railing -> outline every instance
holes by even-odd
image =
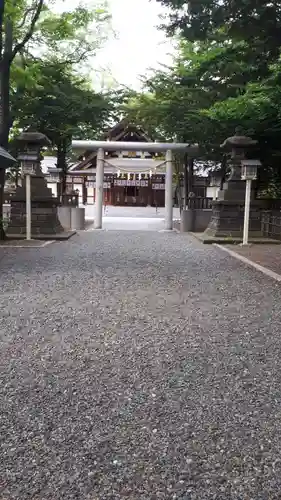
[[[213,199],[212,198],[202,197],[195,197],[193,198],[189,198],[187,202],[187,207],[190,209],[211,209],[212,207],[212,203]]]
[[[271,210],[269,211],[263,211],[261,215],[261,230],[264,237],[279,240],[281,240],[281,212],[277,210]]]

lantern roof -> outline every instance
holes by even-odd
[[[48,139],[46,135],[40,132],[26,131],[20,134],[16,139],[17,142],[21,143],[38,145],[39,146],[50,146],[52,142]]]

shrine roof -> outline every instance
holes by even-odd
[[[129,122],[126,118],[124,118],[110,129],[104,133],[103,138],[104,140],[122,142],[153,142],[150,138],[141,127]],[[81,162],[75,166],[75,170],[83,170],[95,167],[96,163],[96,158],[97,152],[85,151],[82,158],[80,155]]]

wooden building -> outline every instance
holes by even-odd
[[[104,204],[127,206],[145,206],[149,205],[161,207],[165,205],[165,158],[156,153],[155,154],[127,150],[129,151],[115,152],[107,152],[105,155],[104,174]],[[96,162],[97,152],[86,152],[79,164],[72,167],[67,178],[67,188],[69,191],[78,189],[80,194],[80,200],[84,203],[95,204],[95,196]],[[152,142],[141,128],[122,120],[105,134],[104,139],[109,141],[128,142]]]

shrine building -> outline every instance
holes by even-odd
[[[165,204],[165,156],[155,153],[133,151],[127,150],[128,151],[114,152],[105,152],[104,173],[104,204],[124,206],[154,206],[163,207]],[[79,190],[80,203],[95,204],[95,189],[97,152],[91,152],[85,151],[83,155],[80,159],[81,161],[70,169],[67,178],[67,191],[75,190]],[[104,140],[122,142],[153,142],[141,128],[122,120],[105,134]]]

